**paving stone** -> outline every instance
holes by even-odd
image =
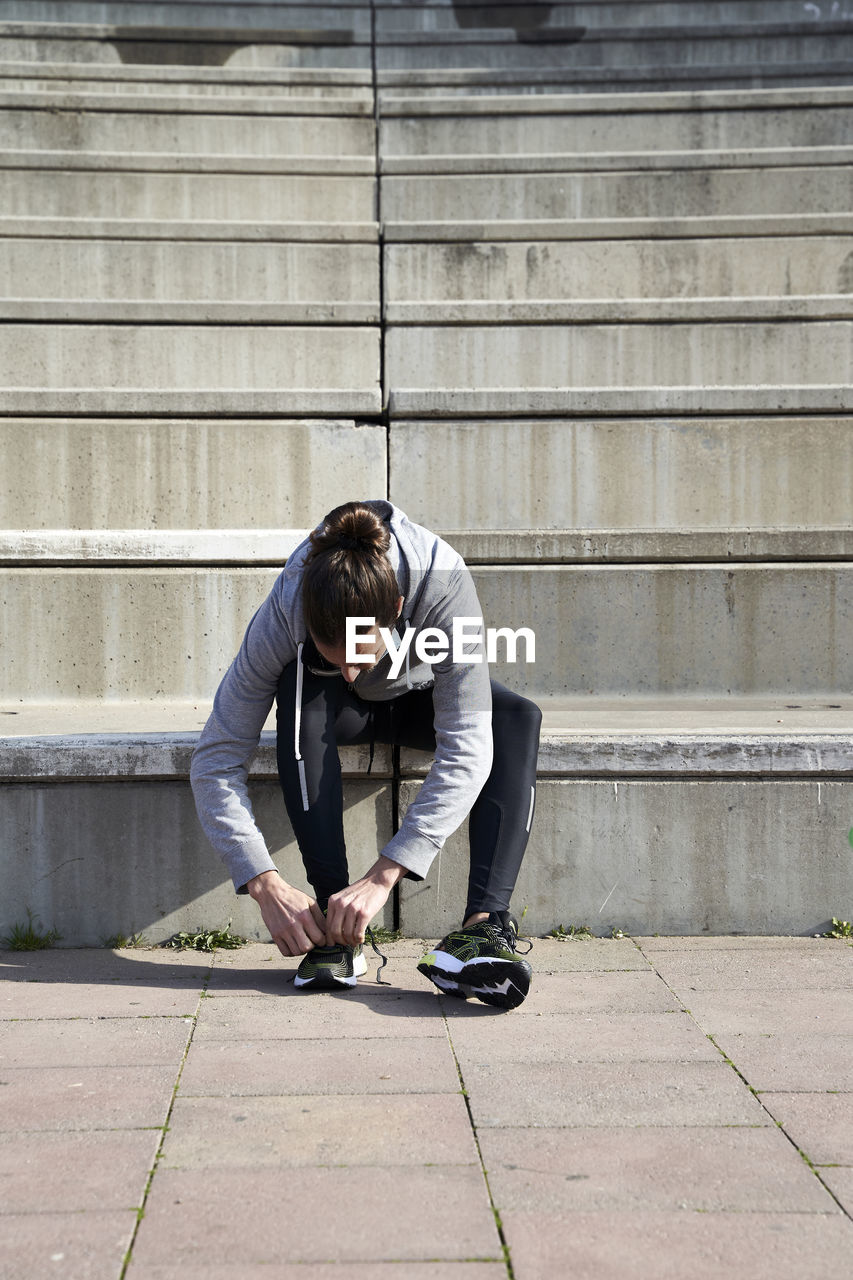
[[[45,1213],[0,1215],[0,1255],[3,1280],[41,1280],[45,1277],[62,1277],[68,1280],[114,1280],[121,1273],[122,1261],[131,1241],[137,1220],[136,1212]]]
[[[137,1208],[142,1204],[149,1171],[152,1167],[161,1135],[156,1129],[139,1131],[36,1133],[0,1133],[0,1202],[3,1213],[27,1213],[101,1211]]]
[[[634,936],[635,943],[645,954],[674,951],[703,954],[708,951],[768,951],[783,950],[798,954],[805,952],[822,953],[826,948],[827,940],[810,936],[710,935],[676,937],[653,937]]]
[[[53,1067],[78,1066],[137,1066],[166,1062],[174,1064],[175,1074],[182,1058],[193,1022],[192,1018],[156,1018],[80,1019],[45,1019],[12,1022],[6,1025],[0,1045],[0,1069],[49,1065]]]
[[[204,1098],[178,1098],[173,1109],[160,1168],[302,1168],[314,1165],[381,1166],[478,1165],[479,1160],[464,1099],[459,1093],[434,1095],[257,1097],[234,1099]]]
[[[681,1009],[681,1003],[658,976],[650,972],[602,972],[546,973],[535,971],[530,992],[524,1003],[508,1015],[478,1001],[444,1000],[445,1015],[450,1022],[495,1016],[505,1022],[506,1018],[542,1017],[557,1013],[576,1014],[594,1012],[635,1012],[664,1013]]]
[[[853,1165],[853,1095],[844,1093],[780,1092],[762,1092],[761,1101],[775,1119],[781,1123],[785,1131],[798,1148],[816,1165],[829,1164]]]
[[[184,1264],[214,1257],[220,1264],[248,1265],[305,1262],[386,1261],[460,1259],[499,1260],[503,1255],[481,1170],[455,1167],[443,1169],[366,1169],[357,1184],[350,1169],[300,1169],[294,1178],[271,1177],[268,1170],[161,1170],[156,1174],[134,1250],[135,1265],[171,1263],[175,1275],[182,1275]],[[300,1205],[312,1207],[307,1211],[291,1211]],[[440,1201],[441,1213],[433,1211]]]
[[[746,1213],[722,1214],[679,1212],[614,1212],[574,1213],[560,1217],[531,1213],[510,1213],[501,1217],[511,1253],[516,1280],[538,1280],[547,1275],[571,1275],[574,1280],[694,1280],[718,1280],[724,1276],[748,1277],[752,1280],[823,1280],[837,1268],[839,1258],[846,1256],[853,1242],[853,1224],[839,1215]]]
[[[819,1169],[819,1175],[838,1199],[848,1216],[853,1215],[853,1167],[848,1166],[839,1168],[826,1167]]]
[[[303,1094],[452,1093],[459,1090],[459,1079],[448,1043],[430,1037],[389,1039],[385,1038],[351,1040],[310,1040],[250,1041],[237,1044],[214,1041],[192,1045],[181,1080],[180,1091],[182,1096],[215,1096],[224,1097]]]
[[[548,1131],[519,1129],[481,1130],[478,1138],[493,1197],[500,1214],[517,1211],[554,1214],[596,1210],[675,1210],[831,1213],[833,1206],[823,1187],[780,1130],[773,1128],[643,1128],[586,1128]]]
[[[738,952],[727,949],[711,951],[706,954],[669,952],[656,954],[653,967],[690,1007],[689,993],[695,990],[757,991],[801,989],[850,989],[853,985],[853,951],[828,940],[820,951],[781,948]]]
[[[216,1040],[323,1038],[347,1037],[358,1038],[420,1036],[445,1037],[445,1028],[440,1002],[434,998],[433,988],[425,983],[419,991],[406,991],[395,987],[366,986],[361,980],[353,991],[335,993],[301,992],[291,987],[285,995],[213,995],[202,1000],[194,1040],[195,1044]]]
[[[504,1262],[424,1262],[410,1261],[405,1263],[383,1262],[357,1263],[315,1263],[311,1265],[310,1280],[506,1280],[507,1271]],[[234,1265],[221,1266],[214,1264],[186,1263],[181,1266],[180,1280],[234,1280]],[[170,1264],[136,1265],[132,1261],[127,1280],[175,1280],[175,1270]],[[275,1280],[308,1280],[304,1264],[286,1264],[276,1265]],[[270,1266],[261,1264],[257,1266],[240,1264],[240,1280],[270,1280]]]
[[[550,938],[536,938],[529,957],[531,964],[537,972],[625,971],[630,970],[648,971],[649,963],[630,939],[590,938],[583,937],[562,941]]]
[[[779,1034],[749,1035],[726,1034],[715,1038],[719,1047],[732,1061],[750,1085],[757,1090],[801,1090],[809,1092],[822,1089],[853,1092],[853,1040],[850,1036],[804,1033],[800,1035],[791,1032]]]
[[[470,1062],[516,1063],[527,1062],[551,1062],[556,1058],[562,1062],[677,1061],[718,1060],[719,1052],[685,1012],[661,1014],[620,1014],[543,1015],[532,1035],[530,1022],[467,1019],[453,1023],[451,1037],[454,1048],[463,1064]]]
[[[46,1018],[195,1015],[199,996],[210,971],[210,961],[197,953],[183,953],[158,949],[117,952],[106,950],[54,950],[31,953],[0,952],[0,1018]]]
[[[469,1063],[464,1057],[459,1061],[476,1127],[532,1126],[539,1127],[666,1125],[758,1125],[771,1123],[759,1103],[725,1063],[525,1063],[516,1071],[503,1065]]]
[[[165,1124],[179,1063],[135,1067],[110,1067],[16,1068],[1,1071],[3,1107],[0,1113],[0,1131],[64,1131],[69,1130],[159,1127]]]
[[[853,1034],[853,1002],[848,989],[829,990],[795,989],[785,991],[728,991],[723,994],[714,992],[690,992],[686,1002],[692,1015],[707,1033],[717,1036],[725,1034],[797,1033]]]

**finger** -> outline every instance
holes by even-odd
[[[310,946],[321,946],[325,944],[326,940],[326,935],[325,920],[320,912],[322,923],[318,923],[313,913],[309,911],[303,923],[304,931]]]

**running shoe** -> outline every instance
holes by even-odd
[[[423,956],[417,967],[419,971],[431,980],[441,992],[464,999],[473,996],[488,1004],[505,1009],[515,1008],[523,1002],[529,990],[532,974],[530,964],[518,956],[518,927],[516,919],[507,912],[492,912],[486,921],[448,934],[434,949]],[[528,941],[528,952],[533,944]]]
[[[297,988],[316,990],[334,990],[356,987],[358,977],[367,972],[367,964],[361,946],[334,945],[315,947],[304,956],[294,978],[294,984]]]

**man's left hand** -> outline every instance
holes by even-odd
[[[375,865],[360,879],[329,898],[326,916],[326,944],[343,944],[354,946],[364,942],[366,928],[370,921],[383,907],[393,887],[406,873],[406,868],[382,856]]]

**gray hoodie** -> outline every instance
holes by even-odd
[[[307,539],[292,553],[268,596],[250,622],[239,652],[215,694],[213,709],[192,758],[191,780],[198,813],[207,837],[224,861],[239,893],[254,875],[276,868],[255,821],[247,788],[248,765],[274,700],[283,667],[299,658],[293,750],[302,770],[300,749],[301,645],[308,639],[302,611],[301,586],[304,561],[310,545]],[[394,679],[389,679],[390,655],[357,676],[352,689],[367,702],[396,698],[410,689],[432,685],[436,745],[435,760],[417,797],[408,807],[399,830],[381,852],[421,879],[448,837],[462,824],[489,775],[492,760],[491,695],[488,668],[482,650],[482,629],[471,626],[466,630],[481,637],[464,645],[464,653],[480,660],[453,662],[453,654],[435,664],[420,663],[411,644],[406,665]],[[460,555],[438,536],[408,520],[404,513],[382,499],[367,502],[390,527],[391,539],[388,554],[404,600],[399,630],[437,628],[452,639],[453,619],[483,617],[471,577]]]

